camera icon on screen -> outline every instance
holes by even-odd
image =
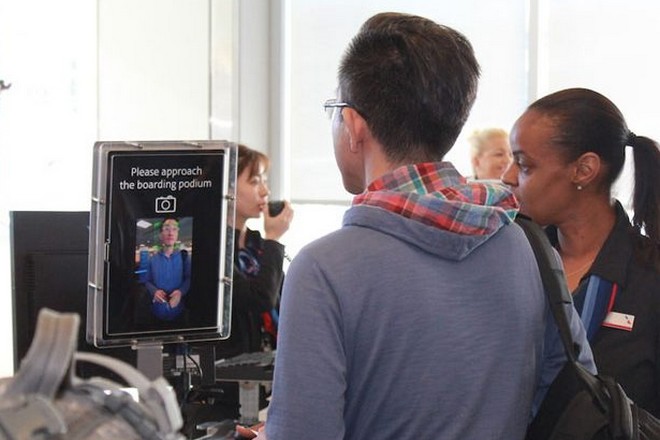
[[[176,211],[176,198],[170,195],[163,197],[157,197],[155,200],[155,213],[172,213]]]

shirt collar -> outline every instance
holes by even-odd
[[[364,192],[353,199],[353,205],[365,205],[377,207],[438,228],[465,235],[491,235],[503,226],[512,222],[518,210],[518,204],[510,190],[502,184],[490,182],[468,182],[449,162],[430,162],[403,166],[395,169],[372,182]]]
[[[583,277],[583,279],[591,275],[596,275],[611,282],[618,284],[622,287],[626,285],[627,272],[627,267],[631,260],[633,252],[632,244],[629,236],[632,231],[629,218],[621,204],[617,201],[615,204],[616,218],[614,226],[596,257],[592,265]],[[553,247],[559,249],[558,232],[556,226],[547,226],[546,232]]]

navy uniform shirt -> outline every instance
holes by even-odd
[[[613,377],[621,384],[628,396],[640,406],[660,418],[660,271],[659,246],[634,230],[621,204],[617,202],[615,225],[588,272],[583,277],[579,285],[573,293],[574,297],[585,294],[591,276],[595,275],[617,286],[612,311],[634,316],[632,328],[628,330],[601,326],[590,341],[599,373]],[[553,245],[558,248],[557,230],[549,226],[546,230]]]

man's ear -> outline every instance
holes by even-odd
[[[361,147],[366,138],[369,134],[369,129],[365,120],[359,113],[352,108],[348,107],[342,108],[342,117],[349,136],[349,147],[351,152],[357,152]]]
[[[585,187],[594,182],[601,172],[602,164],[600,157],[596,154],[592,152],[587,152],[582,155],[576,160],[573,181],[574,184],[578,186]]]

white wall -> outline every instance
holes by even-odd
[[[183,2],[176,0],[100,0],[98,15],[98,131],[100,140],[209,139],[210,94],[210,3],[206,0],[190,0]]]

